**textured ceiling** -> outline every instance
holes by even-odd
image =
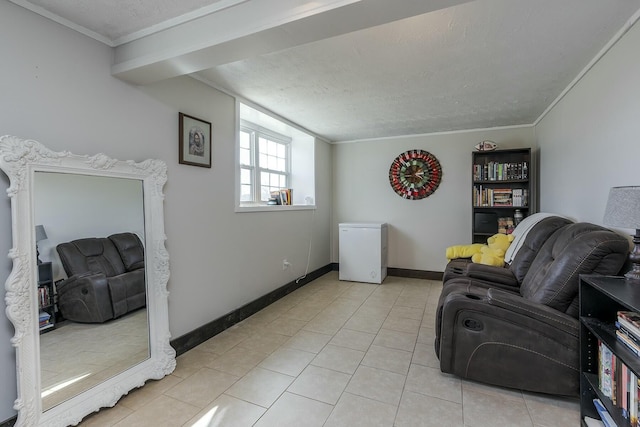
[[[211,12],[246,0],[98,0],[10,0],[15,3],[53,18],[59,17],[88,31],[92,35],[108,44],[116,44],[135,36],[156,25],[164,23],[171,25],[173,20],[180,23],[194,16]]]
[[[434,11],[352,31],[336,31],[336,36],[301,37],[301,30],[281,25],[285,35],[306,40],[299,43],[275,43],[257,53],[249,48],[244,55],[235,54],[209,68],[200,56],[198,64],[183,68],[186,75],[196,71],[198,78],[250,100],[330,140],[339,141],[494,127],[532,124],[626,24],[637,18],[640,0],[478,0],[469,2],[441,1]],[[144,32],[146,28],[195,10],[210,12],[216,9],[251,6],[253,2],[196,0],[178,2],[145,0],[113,2],[108,0],[35,0],[30,2],[108,39],[113,44]],[[331,24],[331,15],[326,14],[325,27]],[[396,2],[400,9],[411,1]],[[257,36],[274,34],[255,30]]]

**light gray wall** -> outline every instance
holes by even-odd
[[[179,77],[143,88],[146,93],[174,109],[211,122],[213,130],[213,164],[211,169],[178,165],[169,177],[165,215],[168,232],[167,246],[171,259],[171,275],[172,291],[169,303],[169,316],[173,335],[179,336],[229,312],[304,274],[307,261],[310,240],[312,240],[310,271],[330,263],[330,253],[328,231],[331,208],[330,191],[330,146],[318,141],[316,153],[316,200],[318,209],[314,211],[249,212],[234,213],[235,127],[235,99],[188,77]],[[285,257],[292,265],[287,271],[282,271],[282,262]]]
[[[602,224],[609,187],[625,185],[640,185],[638,162],[640,158],[640,38],[640,24],[636,23],[629,31],[535,127],[541,155],[541,208],[546,211],[563,213],[577,220]]]
[[[434,271],[443,271],[446,261],[444,254],[447,246],[471,242],[471,153],[478,142],[491,139],[502,148],[534,147],[534,132],[532,127],[517,128],[438,134],[339,144],[334,146],[333,154],[334,170],[334,214],[331,227],[333,236],[332,259],[336,263],[339,257],[338,224],[344,222],[385,222],[389,223],[388,238],[388,263],[389,267]],[[397,195],[391,188],[388,177],[390,164],[400,153],[411,149],[422,149],[434,154],[441,164],[443,175],[439,188],[430,196],[421,200],[406,200]]]
[[[316,148],[316,163],[319,174],[316,184],[317,211],[234,214],[233,155],[235,107],[233,99],[189,78],[180,78],[145,89],[148,94],[111,76],[112,51],[108,47],[8,2],[0,2],[0,57],[4,59],[0,72],[0,135],[9,134],[36,140],[56,151],[68,150],[78,154],[104,153],[115,158],[139,161],[149,158],[163,159],[168,165],[168,181],[165,187],[165,223],[171,272],[169,283],[169,324],[173,338],[185,334],[294,279],[305,271],[310,237],[312,242],[310,271],[330,263],[329,228],[331,205],[331,166],[330,147],[322,142]],[[178,164],[178,111],[210,121],[213,126],[213,166],[209,169]],[[4,313],[4,299],[0,303],[0,408],[0,422],[14,415],[13,404],[16,397],[14,349],[9,344],[14,331]],[[7,254],[11,246],[10,200],[4,195],[0,200],[0,254]],[[9,258],[0,255],[0,283],[4,284],[11,268]],[[0,192],[4,194],[9,184],[7,176],[0,172]],[[287,257],[294,267],[282,272],[282,257]]]

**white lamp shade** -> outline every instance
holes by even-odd
[[[640,229],[640,186],[627,186],[623,187],[615,187],[611,188],[609,195],[604,217],[604,224],[615,227],[631,229]]]

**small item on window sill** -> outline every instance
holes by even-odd
[[[270,205],[281,205],[280,190],[270,191],[270,197],[267,204]]]

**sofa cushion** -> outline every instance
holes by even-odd
[[[113,310],[113,315],[115,319],[129,312],[146,304],[145,277],[143,268],[124,274],[108,278],[108,284]]]
[[[511,264],[514,260],[515,256],[523,245],[529,233],[535,229],[538,223],[549,217],[559,217],[559,215],[548,213],[539,212],[528,215],[524,218],[520,222],[515,228],[512,233],[515,239],[505,253],[505,264]],[[573,221],[567,220],[567,224]]]
[[[108,237],[114,244],[120,254],[122,260],[127,271],[131,271],[137,269],[144,268],[145,264],[144,255],[144,249],[141,241],[137,235],[133,233],[125,232],[127,233],[120,233],[111,235]]]
[[[117,250],[112,241],[107,238],[85,238],[57,245],[57,250],[66,273],[69,277],[87,272],[102,273],[107,277],[118,275],[126,271],[125,267]]]
[[[574,301],[578,293],[578,280],[580,274],[593,274],[610,275],[617,274],[624,263],[629,249],[629,243],[626,238],[612,231],[597,225],[588,223],[576,223],[568,225],[550,237],[545,243],[532,263],[524,279],[520,288],[521,295],[525,298],[550,307],[573,316],[577,316]]]
[[[519,249],[515,254],[511,263],[510,268],[518,283],[522,283],[523,280],[538,252],[541,249],[548,238],[559,230],[572,222],[571,220],[558,216],[547,216],[537,222],[524,234],[524,238]]]

